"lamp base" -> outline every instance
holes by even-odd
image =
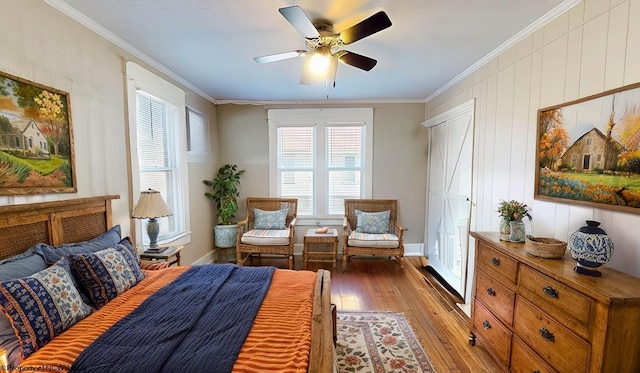
[[[156,248],[157,246],[157,238],[159,234],[159,224],[156,219],[157,218],[151,218],[148,220],[147,227],[147,233],[149,237],[149,247],[152,248]]]

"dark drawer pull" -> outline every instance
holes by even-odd
[[[491,263],[496,266],[500,264],[500,260],[498,258],[494,257],[491,259]]]
[[[531,373],[540,373],[540,371],[538,370],[536,370]]]
[[[495,296],[496,293],[495,292],[492,288],[488,288],[487,290],[487,294],[490,296]]]
[[[554,298],[558,296],[558,291],[556,290],[552,287],[548,285],[544,287],[543,290],[546,296],[550,298]]]
[[[491,325],[488,320],[485,320],[482,325],[484,325],[482,326],[486,329],[491,329]]]
[[[547,340],[545,341],[553,342],[555,341],[555,337],[553,333],[552,333],[547,329],[543,327],[544,328],[541,328],[539,332],[543,339]]]

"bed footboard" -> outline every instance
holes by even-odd
[[[314,301],[312,326],[311,330],[312,336],[312,341],[309,368],[309,372],[314,373],[320,372],[325,373],[334,372],[334,366],[333,323],[331,313],[331,295],[330,272],[326,270],[320,269],[317,273],[313,303]]]

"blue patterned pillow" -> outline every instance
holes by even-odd
[[[7,315],[19,340],[22,350],[21,354],[23,358],[27,357],[77,322],[89,315],[92,311],[91,307],[83,303],[79,293],[73,284],[70,274],[65,270],[63,265],[57,263],[52,266],[28,277],[0,282],[0,305]]]
[[[286,218],[288,213],[288,209],[284,209],[273,211],[266,211],[255,208],[254,211],[255,216],[254,229],[287,229],[286,224]]]
[[[24,252],[15,256],[0,261],[0,281],[2,281],[26,277],[34,274],[47,268],[48,267],[42,255],[37,252],[33,246]]]
[[[145,277],[139,265],[135,251],[127,239],[123,239],[120,243],[110,248],[93,253],[77,254],[71,254],[67,256],[70,262],[73,273],[77,278],[83,289],[87,291],[96,308],[101,308],[118,295],[134,286]]]
[[[388,233],[389,225],[390,210],[379,212],[372,213],[355,210],[357,221],[356,228],[356,232],[378,234]]]
[[[56,262],[61,258],[69,254],[90,253],[96,252],[108,248],[112,247],[121,241],[121,229],[120,225],[115,225],[108,231],[94,238],[84,242],[63,244],[55,247],[43,243],[36,245],[35,252],[43,256],[47,263],[50,265]]]

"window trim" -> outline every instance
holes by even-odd
[[[178,183],[176,194],[178,196],[184,224],[183,230],[172,236],[159,238],[161,244],[185,245],[191,242],[188,172],[187,153],[186,115],[185,92],[179,88],[131,61],[126,62],[126,74],[127,88],[125,93],[127,98],[128,130],[128,137],[130,156],[130,173],[132,198],[131,203],[132,210],[140,195],[140,176],[137,155],[137,91],[141,90],[162,100],[174,107],[176,126],[174,130],[178,136],[178,152],[176,156],[179,171],[176,176]],[[143,232],[143,221],[139,219],[133,219],[137,245],[148,244],[148,237]]]
[[[332,108],[330,109],[268,109],[267,114],[269,130],[269,193],[270,197],[276,197],[278,192],[277,163],[277,128],[282,127],[301,126],[308,127],[312,126],[316,128],[316,138],[315,142],[316,162],[314,169],[318,167],[319,162],[321,168],[328,172],[326,165],[326,127],[336,127],[331,124],[337,122],[347,125],[351,123],[364,126],[363,154],[364,162],[363,171],[366,175],[361,179],[362,185],[362,198],[372,198],[373,164],[373,108]],[[327,174],[314,178],[314,197],[318,188],[322,188],[321,194],[326,197],[328,192],[327,179]],[[320,219],[335,219],[339,215],[330,215],[322,212],[326,206],[323,206],[319,215],[305,216],[298,221],[309,219],[316,221]],[[321,144],[324,149],[319,149]]]

